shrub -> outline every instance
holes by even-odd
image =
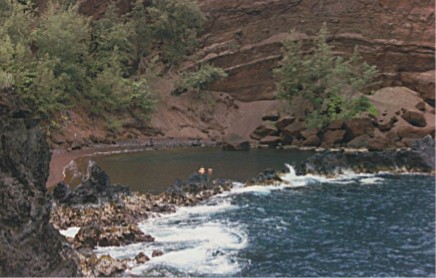
[[[189,89],[195,89],[199,93],[204,90],[208,91],[209,87],[212,82],[220,80],[227,77],[227,73],[223,69],[213,66],[209,64],[201,64],[197,71],[185,73],[181,74],[181,79],[176,86],[177,87],[174,94],[178,95]]]
[[[358,116],[363,112],[374,112],[374,108],[366,97],[359,93],[371,86],[378,72],[375,66],[371,66],[362,61],[357,48],[349,59],[333,55],[332,47],[327,42],[327,29],[324,24],[315,40],[314,45],[309,54],[304,55],[302,49],[302,42],[293,40],[292,31],[290,38],[284,41],[283,46],[284,54],[278,68],[273,71],[278,91],[278,97],[287,101],[290,106],[295,97],[302,96],[311,102],[314,107],[307,117],[308,125],[320,128],[337,119],[348,119]]]

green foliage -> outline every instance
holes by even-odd
[[[138,122],[147,120],[155,105],[157,100],[142,72],[150,72],[156,64],[166,63],[167,69],[177,63],[196,48],[196,37],[204,20],[195,0],[169,0],[155,1],[149,6],[144,6],[144,1],[138,0],[129,12],[122,16],[114,3],[110,4],[102,17],[94,22],[80,14],[74,0],[61,0],[50,2],[42,13],[36,16],[33,0],[1,0],[0,5],[0,90],[15,90],[20,97],[33,111],[47,123],[56,123],[56,114],[77,104],[85,108],[91,116],[106,117],[108,113],[131,114]],[[189,79],[189,86],[201,89],[207,88],[209,83],[222,77],[225,73],[209,68],[202,68],[202,77],[197,81]]]
[[[313,106],[312,112],[307,116],[309,126],[324,127],[336,119],[348,119],[358,116],[363,112],[375,113],[375,109],[366,97],[358,94],[371,85],[378,72],[375,66],[371,66],[362,61],[357,49],[348,60],[334,55],[331,47],[327,42],[328,33],[325,24],[320,30],[310,54],[303,55],[301,42],[292,40],[292,32],[290,39],[283,42],[284,56],[278,67],[274,71],[279,97],[287,101],[291,105],[295,97],[302,96],[311,102]]]
[[[196,37],[203,24],[204,19],[195,0],[163,0],[161,1],[153,1],[153,5],[146,10],[150,16],[151,28],[151,33],[161,54],[163,61],[170,64],[178,63],[185,55],[191,53],[196,48]]]
[[[184,73],[181,75],[181,79],[177,86],[175,93],[179,94],[191,88],[195,89],[199,92],[204,91],[204,90],[208,91],[209,87],[212,82],[220,80],[228,76],[226,72],[222,68],[215,67],[209,64],[201,64],[198,70],[193,72]]]

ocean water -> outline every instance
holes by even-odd
[[[133,258],[141,251],[152,259],[144,264],[131,264],[127,275],[154,276],[241,276],[260,277],[283,276],[291,277],[314,276],[409,276],[418,277],[435,276],[435,177],[422,175],[358,174],[348,173],[333,179],[316,176],[297,176],[289,165],[290,173],[285,176],[286,182],[280,185],[243,187],[236,182],[233,189],[196,206],[179,208],[175,214],[158,215],[140,224],[140,229],[156,238],[155,243],[140,243],[119,247],[97,247],[97,255],[109,254],[117,258]],[[152,250],[162,250],[164,255],[152,258]]]

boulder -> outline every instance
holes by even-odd
[[[279,134],[279,130],[276,127],[273,122],[267,121],[269,122],[264,122],[257,127],[252,133],[250,136],[252,139],[259,140],[267,136],[276,136]]]
[[[425,111],[426,110],[426,106],[425,102],[421,101],[419,102],[415,105],[415,109],[416,108],[421,111]]]
[[[395,116],[393,116],[388,120],[382,119],[378,119],[377,123],[377,127],[380,131],[385,132],[391,130],[394,126],[394,125],[398,120],[399,119]]]
[[[362,135],[367,134],[372,137],[374,136],[374,125],[371,119],[369,118],[355,118],[357,119],[353,119],[345,121],[345,128],[346,132],[345,137],[345,141],[350,141],[353,139]]]
[[[310,129],[303,130],[301,133],[302,137],[306,139],[313,136],[318,134],[319,130],[320,129],[314,128],[308,128]]]
[[[127,269],[127,264],[115,259],[108,255],[104,255],[97,259],[97,261],[94,270],[94,275],[98,277],[98,276],[113,277],[117,274],[119,274],[123,272],[123,271]]]
[[[275,124],[275,125],[279,130],[283,130],[286,127],[291,124],[295,121],[295,117],[293,117],[288,115],[288,116],[281,117]]]
[[[346,132],[345,130],[328,130],[323,134],[322,141],[322,145],[325,146],[331,146],[342,143],[344,139]]]
[[[277,121],[280,117],[280,113],[277,111],[271,111],[267,113],[266,113],[262,116],[262,120],[265,121],[273,121],[273,122]]]
[[[368,134],[364,134],[362,135],[357,137],[347,143],[346,146],[350,148],[357,148],[355,149],[363,148],[367,148],[368,146],[368,144],[371,139],[371,138]]]
[[[409,125],[400,125],[396,130],[397,135],[401,138],[422,138],[427,135],[432,134],[434,134],[434,128],[420,128]]]
[[[300,138],[301,136],[301,132],[306,129],[306,125],[304,122],[300,121],[295,121],[297,122],[294,122],[281,129],[282,133],[283,133],[291,137],[292,138]]]
[[[419,127],[424,127],[427,125],[426,120],[423,114],[421,113],[420,112],[407,110],[403,113],[402,117],[405,121],[414,126]]]
[[[156,257],[161,256],[164,254],[163,251],[159,250],[153,250],[152,253],[152,257]]]
[[[342,120],[336,120],[332,122],[328,125],[327,129],[334,130],[342,129],[344,126],[344,121]]]
[[[225,136],[223,140],[222,147],[223,150],[228,151],[247,151],[250,149],[250,145],[249,141],[242,137],[236,134],[230,134],[226,136]]]
[[[367,147],[369,151],[381,151],[391,146],[391,142],[385,137],[379,137],[375,136],[377,137],[372,138],[368,141],[368,145]]]
[[[260,144],[264,145],[268,145],[270,147],[275,147],[279,145],[279,143],[281,143],[282,138],[277,136],[272,136],[270,135],[265,137],[260,140]]]
[[[142,252],[141,252],[139,253],[135,256],[135,260],[137,264],[143,264],[151,259]]]
[[[321,142],[320,138],[315,134],[308,137],[308,138],[303,141],[302,145],[305,146],[316,147],[320,146]]]

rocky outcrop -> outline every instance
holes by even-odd
[[[378,111],[376,116],[367,114],[359,118],[348,120],[336,120],[323,129],[309,128],[305,125],[304,111],[297,112],[293,111],[291,115],[284,115],[276,121],[274,126],[279,129],[274,129],[270,121],[263,121],[252,133],[251,139],[257,139],[260,144],[267,145],[271,147],[291,145],[301,147],[342,147],[373,150],[379,150],[393,148],[411,147],[415,141],[428,135],[434,138],[435,134],[435,111],[433,107],[422,100],[421,96],[417,93],[404,87],[389,87],[377,91],[368,97]],[[271,137],[270,132],[276,135]]]
[[[416,3],[405,0],[371,1],[336,1],[300,0],[285,1],[271,0],[254,1],[249,0],[235,1],[223,1],[199,0],[201,8],[208,18],[202,51],[204,59],[226,69],[230,77],[212,86],[213,90],[228,92],[238,100],[251,101],[262,99],[273,99],[275,90],[271,72],[281,57],[281,42],[293,27],[299,32],[299,38],[306,42],[319,30],[325,21],[332,35],[331,41],[339,53],[350,54],[357,45],[367,62],[377,65],[383,75],[384,85],[404,85],[420,92],[430,101],[434,100],[434,74],[423,76],[425,72],[434,71],[435,34],[434,19],[434,1],[426,0]]]
[[[0,213],[0,276],[74,276],[81,275],[78,265],[78,259],[69,244],[49,222],[51,203],[48,197],[45,185],[49,172],[50,152],[44,136],[36,120],[29,118],[25,110],[15,108],[13,102],[15,97],[2,92],[0,96],[0,199],[2,203],[2,209]]]
[[[435,171],[435,140],[428,136],[415,143],[412,149],[403,149],[398,151],[392,150],[369,152],[356,152],[334,151],[327,151],[323,153],[317,154],[305,161],[303,168],[302,173],[306,173],[328,175],[335,175],[340,173],[345,170],[352,170],[359,173],[372,173],[381,171],[400,172],[404,171],[417,172],[423,172],[430,173]]]
[[[70,187],[62,182],[55,187],[53,194],[54,199],[60,204],[72,205],[95,204],[103,202],[119,201],[120,195],[126,194],[130,194],[128,187],[120,185],[112,185],[108,176],[94,161],[90,160],[88,163],[87,172],[86,176],[82,177],[82,181],[78,187],[74,190],[71,190]]]

